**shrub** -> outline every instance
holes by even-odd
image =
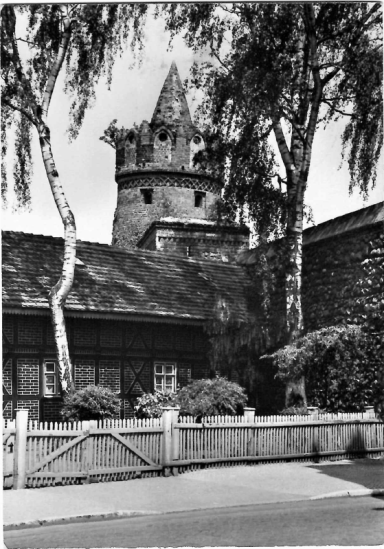
[[[247,401],[247,397],[243,388],[235,382],[231,382],[224,378],[220,377],[212,379],[207,379],[195,380],[180,390],[177,395],[176,400],[180,408],[180,415],[192,415],[198,418],[209,415],[232,415],[241,414]]]
[[[140,419],[149,418],[156,418],[161,417],[162,413],[162,406],[175,406],[175,400],[176,394],[163,391],[159,391],[155,390],[153,394],[152,393],[146,394],[137,399],[136,404],[134,408],[135,416]]]
[[[64,403],[61,414],[65,420],[79,421],[88,420],[94,420],[111,419],[119,416],[120,408],[120,401],[116,394],[109,389],[98,386],[90,386],[67,395],[64,399]]]
[[[365,405],[375,405],[377,412],[382,407],[384,389],[379,378],[380,368],[383,358],[383,346],[379,337],[370,333],[358,326],[347,325],[329,327],[307,334],[299,339],[293,344],[278,350],[272,356],[275,364],[278,368],[277,377],[285,382],[297,380],[304,375],[308,403],[332,412],[343,411],[347,412],[362,411]]]
[[[241,414],[247,401],[245,390],[236,383],[228,381],[224,378],[218,377],[211,380],[208,379],[196,380],[190,383],[176,393],[157,391],[153,394],[146,394],[139,398],[135,407],[135,416],[139,418],[162,417],[162,406],[176,406],[180,407],[180,415],[191,415],[200,418],[207,415],[232,415]]]

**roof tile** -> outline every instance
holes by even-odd
[[[216,304],[219,299],[225,301],[233,316],[239,320],[247,320],[249,313],[250,282],[244,270],[239,266],[212,261],[185,259],[179,256],[143,250],[126,250],[102,244],[77,241],[77,256],[84,265],[76,265],[74,284],[66,302],[66,311],[86,311],[90,313],[115,313],[140,316],[204,321],[213,318]],[[63,239],[53,237],[13,232],[3,232],[3,308],[49,308],[48,297],[50,287],[56,283],[60,276],[63,251]]]

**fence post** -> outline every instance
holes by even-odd
[[[177,450],[178,454],[178,449],[174,440],[176,437],[176,433],[174,432],[173,425],[174,421],[178,419],[179,408],[169,407],[163,407],[162,417],[163,423],[163,448],[162,463],[164,470],[164,476],[170,476],[171,472],[171,463]]]
[[[254,423],[255,421],[255,408],[249,407],[245,407],[244,410],[244,414],[245,422],[248,423]]]
[[[250,429],[252,430],[247,430],[248,434],[247,449],[247,455],[249,456],[253,456],[255,452],[255,429]],[[255,408],[249,407],[245,407],[244,410],[244,419],[245,423],[255,423]]]
[[[370,419],[375,419],[375,414],[374,407],[372,406],[364,406],[364,409],[366,417]]]
[[[307,410],[309,414],[310,415],[317,419],[318,418],[319,408],[316,406],[309,406],[308,405]]]
[[[26,461],[27,439],[28,417],[28,410],[16,409],[16,432],[14,452],[13,477],[13,490],[21,489],[25,489],[26,475]]]
[[[175,425],[177,425],[178,421],[180,408],[176,406],[173,410],[172,425],[172,460],[175,461],[179,460],[179,436],[180,432],[179,429],[175,429]],[[172,467],[172,475],[177,476],[179,471],[178,467]]]

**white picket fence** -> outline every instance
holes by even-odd
[[[298,422],[298,423],[318,421],[353,420],[373,419],[376,417],[372,406],[367,408],[365,412],[341,413],[321,413],[315,412],[305,415],[276,415],[260,416],[252,414],[251,419],[253,423],[278,423],[289,423]],[[162,417],[158,418],[138,419],[134,418],[101,420],[97,421],[97,425],[98,429],[131,428],[162,427]],[[28,421],[28,430],[50,430],[60,431],[82,430],[82,422],[48,422]],[[245,411],[245,415],[229,416],[224,415],[206,416],[202,417],[198,422],[206,424],[240,424],[250,422],[250,418]],[[193,416],[179,416],[178,423],[185,424],[191,424],[196,423],[197,419]],[[15,428],[15,420],[3,419],[3,429]]]
[[[27,410],[18,411],[18,421],[3,421],[3,475],[4,487],[24,488],[84,482],[102,482],[165,474],[190,471],[202,467],[210,467],[292,460],[301,461],[354,458],[363,456],[370,457],[384,454],[384,423],[375,417],[372,407],[364,413],[346,414],[317,414],[294,416],[255,416],[254,408],[246,408],[243,416],[208,416],[203,418],[181,417],[177,408],[164,408],[162,417],[154,419],[133,419],[73,422],[63,423],[28,421]]]

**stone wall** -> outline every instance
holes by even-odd
[[[312,229],[304,231],[302,297],[304,327],[306,331],[313,331],[321,328],[338,324],[362,324],[368,321],[375,331],[382,329],[382,320],[384,316],[384,226],[381,221],[336,234],[332,234],[331,222],[327,222],[330,227],[328,237],[315,240],[308,238]],[[270,349],[274,349],[284,344],[285,305],[285,282],[283,258],[284,248],[284,241],[280,240],[272,244],[268,251],[269,276],[265,279],[272,289],[267,326],[270,337]],[[254,378],[250,388],[251,402],[261,414],[276,413],[284,407],[284,392],[280,384],[276,381],[274,367],[268,359],[261,360],[255,355],[252,359],[252,374]],[[241,262],[255,282],[255,292],[262,290],[255,250],[243,255]],[[267,321],[260,312],[260,321]],[[381,329],[378,322],[373,319],[381,320]],[[265,348],[259,354],[266,352]]]
[[[112,244],[120,247],[131,248],[135,247],[140,238],[153,221],[166,217],[207,219],[208,215],[214,208],[219,195],[219,190],[215,188],[204,178],[194,177],[189,174],[179,174],[172,177],[172,174],[151,174],[147,173],[134,179],[124,178],[119,184],[117,207],[114,218]],[[201,192],[205,196],[200,208],[195,206],[195,192]],[[146,203],[145,190],[151,190],[151,204]]]
[[[361,324],[367,319],[367,314],[374,312],[384,314],[384,228],[382,224],[377,224],[303,246],[303,306],[304,324],[307,330],[311,331],[322,327],[340,323]]]
[[[218,226],[213,223],[204,225],[190,222],[180,222],[176,221],[162,221],[154,223],[139,242],[138,246],[142,249],[162,251],[166,253],[173,253],[185,257],[200,259],[205,259],[229,262],[234,262],[240,249],[248,249],[249,245],[249,232],[248,228]]]
[[[183,387],[189,380],[209,376],[210,370],[207,354],[209,340],[201,327],[169,324],[74,318],[67,318],[66,323],[75,384],[77,390],[94,384],[109,388],[118,394],[121,400],[121,417],[132,417],[135,400],[145,392],[151,392],[154,387],[153,362],[158,361],[177,362],[177,383]],[[43,316],[27,316],[3,314],[3,352],[4,362],[3,385],[3,417],[11,419],[16,408],[29,409],[31,419],[43,421],[60,421],[61,399],[60,395],[48,396],[44,394],[44,360],[54,360],[56,356],[50,318]]]

